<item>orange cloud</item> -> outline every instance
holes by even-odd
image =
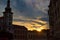
[[[40,31],[44,29],[49,29],[48,25],[49,27],[48,23],[45,22],[40,20],[33,20],[39,22],[40,22],[46,25],[41,26],[43,25],[33,22],[23,22],[19,21],[21,22],[17,21],[13,21],[13,24],[20,25],[20,26],[24,26],[29,30],[33,31],[34,30]]]

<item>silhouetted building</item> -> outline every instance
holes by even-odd
[[[7,7],[5,8],[5,12],[2,13],[4,13],[2,18],[1,16],[0,19],[0,40],[12,40],[13,38],[13,34],[12,33],[8,31],[8,27],[12,27],[12,14],[10,6],[10,0],[8,0],[7,3]]]
[[[9,32],[3,30],[1,31],[0,32],[0,40],[13,40],[13,34]]]
[[[0,17],[0,27],[1,31],[3,29],[2,25],[3,27],[3,17]]]
[[[52,40],[60,40],[60,0],[50,0],[49,11],[48,10],[49,17],[49,21],[51,32],[50,34],[52,38]]]
[[[10,0],[7,0],[7,7],[5,8],[5,12],[3,12],[3,16],[1,17],[0,18],[0,40],[27,40],[27,29],[23,26],[13,25],[12,23],[13,17],[13,13],[11,11],[10,4]]]
[[[3,12],[3,16],[1,17],[0,18],[0,25],[3,25],[3,29],[13,28],[12,27],[12,26],[13,14],[11,11],[10,4],[10,0],[8,0],[7,3],[7,7],[5,8],[5,12]],[[5,27],[4,28],[4,26],[5,26]],[[2,27],[1,26],[1,28],[2,28]]]
[[[26,28],[23,26],[13,25],[14,29],[14,35],[13,33],[14,37],[14,40],[27,40],[27,28]]]
[[[34,31],[28,31],[27,35],[28,39],[29,40],[47,40],[47,37],[45,32],[44,31],[40,32]]]
[[[8,0],[7,3],[7,7],[5,8],[5,12],[3,12],[3,16],[4,18],[3,20],[4,22],[3,21],[4,25],[8,26],[12,26],[12,25],[13,13],[11,11],[10,4],[10,0]]]

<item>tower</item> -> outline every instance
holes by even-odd
[[[5,8],[5,12],[3,12],[3,16],[0,20],[2,24],[1,28],[2,26],[2,30],[0,32],[0,40],[13,40],[13,34],[9,31],[7,30],[9,26],[10,28],[12,24],[12,19],[13,13],[11,11],[10,4],[10,0],[8,0],[7,3],[7,7]]]
[[[60,0],[50,0],[49,10],[48,15],[49,13],[49,21],[51,32],[52,36],[51,34],[52,37],[52,40],[60,40],[60,7],[59,3],[60,5]]]
[[[10,4],[10,0],[7,0],[7,7],[5,8],[5,12],[3,12],[3,15],[4,19],[3,19],[5,27],[6,26],[11,26],[12,24],[13,17],[13,13],[11,11]]]

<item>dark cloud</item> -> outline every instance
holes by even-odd
[[[38,16],[46,16],[48,15],[40,10],[35,9],[30,5],[26,5],[25,0],[17,0],[19,1],[16,0],[11,2],[14,3],[12,5],[13,9],[17,10],[18,11],[17,14],[19,17],[20,15],[31,18],[36,18]],[[14,11],[15,10],[13,10],[13,11]],[[19,12],[19,13],[18,14],[18,12]]]
[[[6,4],[6,0],[0,0],[0,4],[4,4],[2,5]]]
[[[47,17],[43,18],[41,18],[39,19],[45,21],[49,22],[49,18]]]
[[[48,14],[43,12],[43,11],[34,8],[34,7],[32,7],[33,4],[32,5],[28,5],[26,4],[25,0],[11,0],[11,7],[13,10],[12,11],[14,11],[14,15],[15,15],[15,17],[19,18],[17,16],[22,16],[26,18],[36,19],[37,17],[42,17],[40,20],[45,20],[45,21],[48,21],[48,18],[46,18],[45,16],[48,16]],[[1,11],[0,12],[2,12],[6,5],[6,2],[7,0],[0,0],[0,5],[1,6],[0,9]],[[18,20],[18,21],[23,21],[15,18],[14,20],[16,20],[16,21]],[[45,1],[46,2],[46,1]],[[44,17],[44,18],[43,18]]]
[[[22,16],[29,17],[29,18],[35,18],[39,16],[47,16],[48,15],[40,10],[34,9],[31,5],[28,5],[26,4],[25,0],[11,0],[11,6],[12,6],[13,10],[14,11],[14,14],[17,14],[17,16],[23,15]],[[5,0],[0,0],[1,1],[1,6],[5,6],[6,5],[6,1]],[[15,11],[14,10],[16,10],[17,12],[15,13]],[[18,13],[19,12],[19,13]]]

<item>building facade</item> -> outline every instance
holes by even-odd
[[[27,28],[26,28],[23,26],[13,25],[14,27],[14,31],[13,36],[14,34],[14,40],[27,40]]]
[[[48,10],[49,17],[49,21],[51,32],[50,36],[51,35],[50,37],[52,37],[52,40],[60,40],[60,0],[50,0],[49,11]]]

